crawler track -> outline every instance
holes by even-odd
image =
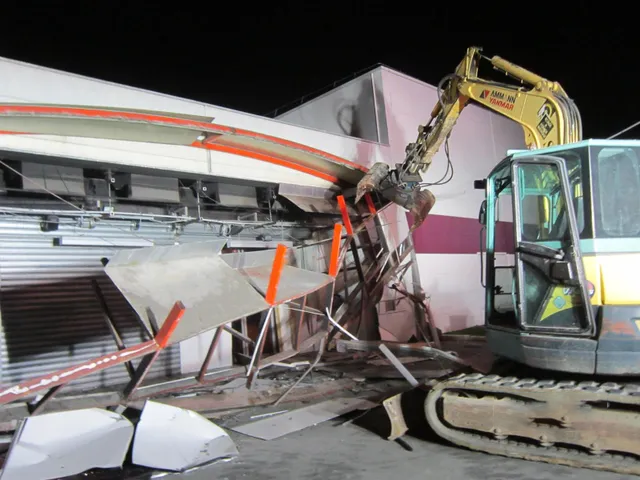
[[[438,435],[454,444],[478,451],[505,456],[627,474],[640,475],[640,385],[632,384],[544,380],[476,374],[463,374],[436,384],[430,391],[425,402],[427,421]]]

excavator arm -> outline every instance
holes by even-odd
[[[435,155],[447,140],[465,106],[472,100],[519,123],[524,131],[525,142],[528,148],[538,148],[575,142],[582,139],[581,119],[578,109],[559,84],[545,79],[525,69],[496,56],[489,60],[493,67],[520,82],[516,85],[482,79],[478,75],[479,62],[484,58],[479,47],[470,47],[454,73],[442,78],[438,86],[438,100],[426,125],[419,126],[416,142],[407,145],[405,161],[392,170],[387,163],[375,163],[358,184],[356,195],[356,203],[366,193],[376,191],[389,200],[409,210],[414,218],[413,230],[420,226],[435,203],[435,196],[428,190],[423,188],[422,174],[428,170]]]

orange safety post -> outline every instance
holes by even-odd
[[[348,235],[351,236],[353,235],[353,231],[346,204],[344,196],[340,195],[337,198],[338,204],[341,211],[343,222],[345,226]]]
[[[334,230],[332,244],[330,260],[329,271],[329,276],[336,278],[338,271],[340,249],[340,243],[342,230],[342,226],[339,224],[334,224]]]
[[[173,332],[174,332],[186,309],[185,305],[180,301],[176,301],[166,318],[165,321],[155,337],[155,341],[158,345],[160,349],[164,349],[167,345]]]
[[[372,199],[369,193],[366,193],[365,196],[366,203],[368,207],[370,214],[374,215],[378,212],[377,211],[374,204]]]
[[[277,290],[283,268],[284,268],[285,259],[285,255],[287,248],[284,244],[278,244],[276,251],[275,256],[267,289],[265,299],[270,305],[274,305],[276,300]]]

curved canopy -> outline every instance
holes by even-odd
[[[324,151],[295,142],[256,132],[213,123],[214,118],[130,109],[118,109],[99,107],[52,105],[0,104],[0,133],[70,136],[188,146],[235,154],[286,167],[335,183],[357,184],[366,171],[364,167]]]

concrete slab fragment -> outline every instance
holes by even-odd
[[[338,398],[270,417],[235,427],[231,430],[247,435],[265,440],[271,440],[303,429],[345,414],[357,409],[367,409],[374,408],[377,404],[362,398]]]
[[[129,448],[134,429],[130,421],[117,413],[95,408],[39,415],[25,419],[16,432],[0,476],[0,480],[46,480],[78,474],[93,468],[114,468],[121,467]]]
[[[164,247],[147,247],[134,250],[123,250],[114,255],[105,268],[107,274],[150,329],[149,312],[159,323],[163,322],[176,300],[182,301],[186,308],[185,313],[170,339],[169,344],[177,343],[239,318],[257,313],[268,308],[268,304],[252,286],[245,277],[222,260],[219,253],[225,241],[190,243]]]
[[[137,426],[133,443],[132,456],[133,464],[161,470],[182,471],[209,463],[217,459],[234,457],[238,455],[238,451],[233,441],[224,430],[196,412],[151,401],[146,401],[140,420]]]

